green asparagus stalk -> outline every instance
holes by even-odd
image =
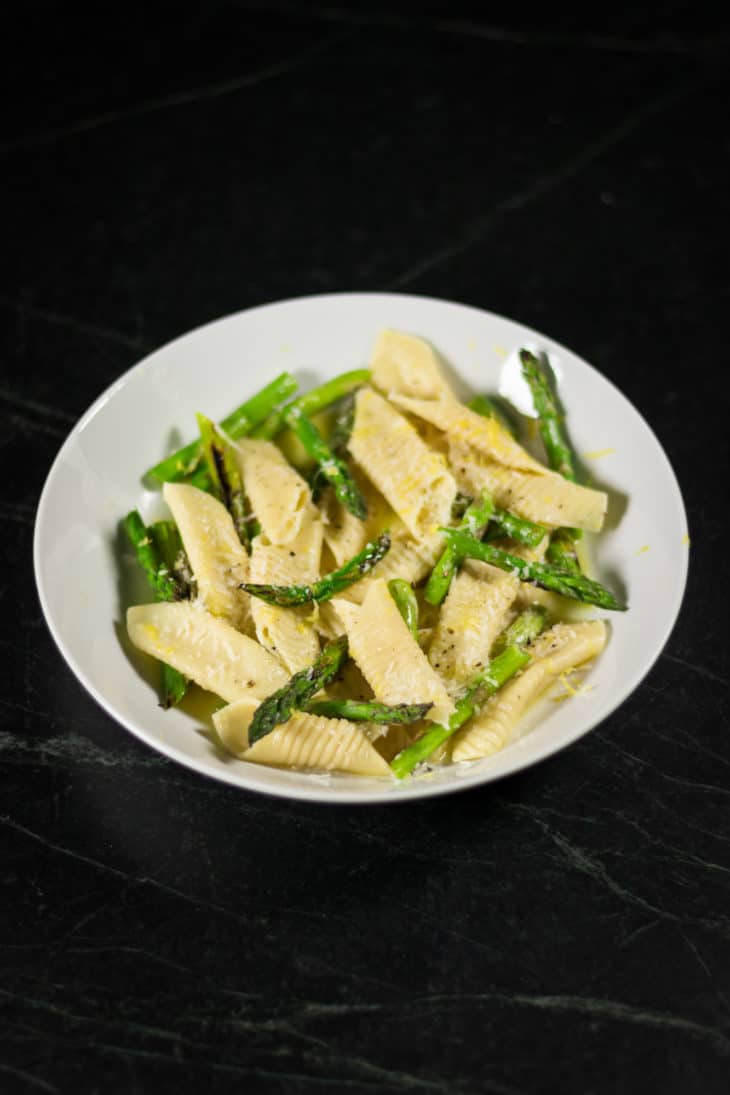
[[[285,422],[294,432],[309,455],[316,461],[323,476],[331,485],[339,501],[359,519],[364,520],[367,515],[367,507],[364,499],[346,464],[334,454],[312,421],[296,406],[291,406],[285,413]]]
[[[550,467],[572,482],[577,482],[574,455],[563,428],[563,418],[545,372],[536,356],[523,348],[520,352],[522,373],[530,388],[535,409],[538,415],[538,424]],[[553,564],[566,566],[577,573],[580,569],[572,544],[582,538],[582,529],[559,529],[553,534],[547,556]]]
[[[138,511],[132,510],[124,519],[123,523],[127,536],[135,550],[136,556],[157,599],[161,601],[174,601],[182,598],[184,592],[170,570],[162,560],[150,531],[144,523]]]
[[[297,389],[297,382],[291,374],[284,372],[248,400],[243,403],[220,423],[223,429],[234,440],[246,435],[269,415],[277,404],[288,398]],[[176,481],[186,478],[195,472],[199,465],[202,455],[199,441],[195,440],[164,459],[147,471],[144,477],[159,485],[167,481]]]
[[[157,545],[158,536],[146,527],[138,511],[133,510],[123,519],[123,525],[136,554],[138,560],[158,601],[174,601],[183,596],[180,584],[173,575]],[[166,709],[177,704],[183,697],[187,689],[187,679],[177,670],[162,661],[161,706]]]
[[[335,677],[343,665],[348,655],[347,637],[343,636],[327,644],[314,664],[294,675],[287,684],[266,698],[256,710],[248,730],[248,738],[250,746],[268,734],[279,724],[287,721],[295,709],[302,709],[314,695]]]
[[[574,574],[543,563],[527,561],[519,557],[503,551],[466,533],[455,529],[444,528],[440,529],[461,558],[470,558],[489,563],[503,570],[514,573],[521,581],[530,582],[564,596],[610,610],[625,611],[626,607],[619,602],[612,593],[599,583],[588,578],[580,573]]]
[[[550,467],[569,480],[575,482],[576,476],[573,453],[563,429],[563,419],[545,373],[538,358],[528,350],[522,348],[520,355],[522,374],[530,388],[538,418],[538,424]]]
[[[546,534],[547,530],[541,526],[517,515],[510,511],[500,509],[495,507],[489,522],[495,527],[489,529],[485,536],[490,539],[507,536],[529,546],[536,547]],[[452,504],[452,517],[456,519],[463,517],[472,501],[471,496],[458,492]]]
[[[421,720],[432,707],[432,703],[414,704],[400,704],[392,706],[373,701],[338,700],[328,700],[316,701],[312,700],[306,705],[305,710],[309,713],[330,718],[346,719],[350,721],[360,721],[378,724],[407,724]]]
[[[341,399],[328,442],[329,446],[334,456],[344,461],[347,454],[347,447],[353,426],[355,409],[353,392]],[[321,492],[327,484],[327,480],[323,473],[321,466],[317,464],[307,476],[311,491],[313,501],[317,502]]]
[[[495,641],[492,648],[492,655],[496,656],[512,645],[522,646],[528,644],[534,639],[545,629],[548,619],[548,614],[545,608],[539,605],[533,605],[521,613],[498,637]]]
[[[388,589],[403,619],[414,638],[418,641],[418,629],[419,615],[418,602],[412,586],[405,579],[395,578],[388,581]]]
[[[166,710],[180,703],[187,691],[189,681],[178,670],[163,661],[161,667],[161,707]]]
[[[344,459],[347,449],[354,422],[355,410],[355,402],[353,392],[342,399],[341,404],[336,414],[332,431],[329,441],[330,447],[335,455]]]
[[[461,561],[457,550],[450,542],[444,549],[430,575],[424,591],[425,600],[432,605],[439,605],[445,599],[456,571]],[[482,490],[479,495],[466,510],[457,528],[465,533],[479,538],[484,532],[495,510],[491,496],[486,490]]]
[[[201,446],[206,468],[212,484],[212,493],[223,503],[230,513],[239,539],[246,549],[250,551],[250,534],[246,498],[241,474],[232,444],[214,422],[201,414],[197,414],[197,419],[200,431]]]
[[[521,615],[502,636],[501,652],[492,660],[487,668],[474,676],[469,682],[463,696],[457,701],[455,711],[450,717],[447,725],[435,725],[425,732],[417,741],[400,752],[391,763],[391,768],[397,778],[402,779],[409,775],[418,764],[426,760],[466,722],[484,703],[491,696],[530,661],[530,655],[523,647],[543,630],[546,622],[546,613],[541,608],[531,608]]]
[[[292,607],[309,603],[326,601],[367,575],[389,550],[391,543],[390,536],[384,532],[377,540],[368,542],[362,550],[339,568],[308,585],[279,586],[266,584],[242,583],[239,587],[252,595],[270,604],[286,607]]]
[[[197,488],[209,493],[213,491],[213,484],[206,465],[203,461],[190,476],[184,477],[182,481]]]
[[[539,545],[548,531],[541,526],[506,510],[495,508],[491,520],[498,527],[503,535],[531,547]]]
[[[271,440],[287,426],[286,415],[296,408],[306,416],[311,417],[347,396],[370,379],[370,369],[358,369],[341,374],[300,396],[279,410],[272,413],[252,431],[252,437]]]
[[[575,574],[581,573],[575,549],[576,534],[579,530],[568,528],[559,528],[553,532],[546,554],[547,561],[557,568]]]
[[[188,558],[183,545],[179,530],[175,522],[171,520],[160,520],[148,527],[148,532],[152,538],[160,560],[161,566],[166,568],[173,577],[177,584],[177,599],[189,599],[193,592],[194,579]]]
[[[166,565],[170,571],[174,572],[179,553],[183,550],[182,540],[176,523],[172,520],[158,520],[148,527],[148,531],[152,538],[160,559]]]

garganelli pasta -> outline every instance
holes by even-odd
[[[427,767],[479,760],[507,746],[527,709],[570,671],[597,658],[607,642],[607,625],[594,611],[624,608],[591,574],[582,535],[601,531],[608,501],[605,493],[577,483],[570,449],[545,367],[533,353],[519,352],[532,391],[544,450],[526,449],[488,398],[461,400],[459,382],[441,363],[433,346],[414,335],[386,329],[377,335],[369,369],[350,372],[287,402],[296,382],[285,373],[244,406],[257,409],[233,437],[200,415],[202,446],[192,443],[151,469],[172,518],[146,526],[134,510],[124,524],[155,595],[155,603],[129,607],[126,626],[132,643],[163,663],[163,705],[183,701],[188,687],[197,686],[220,698],[213,722],[219,745],[245,762],[393,779],[421,773]]]

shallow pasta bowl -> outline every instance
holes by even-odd
[[[285,797],[335,803],[396,802],[442,794],[489,782],[538,762],[580,738],[607,717],[638,686],[659,655],[677,618],[686,584],[688,547],[686,515],[676,477],[654,433],[629,401],[594,368],[549,338],[503,317],[455,303],[401,294],[333,294],[273,303],[226,317],[186,334],[142,360],[99,397],[73,429],[51,468],[38,507],[34,544],[35,573],[43,612],[64,659],[84,686],[111,716],[149,746],[194,770],[239,787]],[[143,584],[124,569],[119,548],[118,519],[137,506],[148,520],[156,516],[160,497],[143,489],[140,474],[176,445],[194,436],[196,410],[218,419],[284,369],[296,374],[302,391],[338,373],[366,365],[377,330],[394,327],[429,339],[470,391],[507,392],[519,403],[521,395],[514,371],[515,353],[521,345],[546,352],[556,372],[572,440],[579,455],[590,460],[594,480],[610,494],[607,528],[593,544],[597,576],[626,597],[631,608],[625,614],[596,613],[611,622],[608,647],[566,702],[541,701],[527,717],[518,737],[500,753],[486,760],[443,768],[402,782],[267,768],[225,756],[205,731],[206,707],[160,710],[148,661],[129,647],[122,622],[128,604],[151,599]]]

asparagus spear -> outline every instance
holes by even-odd
[[[137,558],[145,573],[158,601],[175,601],[182,596],[180,584],[176,581],[157,547],[157,537],[144,524],[138,511],[133,510],[124,518],[123,523],[127,535],[135,550]],[[161,706],[166,709],[177,704],[183,697],[187,689],[187,680],[179,671],[163,662],[162,671]]]
[[[160,706],[165,710],[177,705],[183,698],[187,692],[188,684],[187,678],[175,668],[162,661],[161,666],[161,701]]]
[[[370,379],[370,369],[357,369],[339,375],[293,400],[285,407],[272,413],[252,431],[252,437],[271,440],[286,427],[285,414],[296,407],[305,415],[311,417],[349,394]]]
[[[341,458],[345,457],[354,422],[355,410],[354,394],[350,393],[341,400],[341,404],[336,414],[331,435],[329,439],[330,446],[335,455]]]
[[[495,508],[491,520],[500,529],[502,534],[521,543],[531,547],[536,547],[544,538],[547,530],[541,526],[506,510]]]
[[[329,445],[334,456],[342,460],[346,458],[347,448],[354,420],[354,397],[352,392],[341,400],[341,405],[335,417],[332,431],[329,437]],[[321,490],[326,486],[327,482],[320,465],[316,465],[312,472],[307,476],[312,494],[313,501],[317,501]]]
[[[193,589],[195,581],[185,549],[176,523],[171,520],[160,520],[149,526],[148,531],[152,537],[162,565],[168,570],[178,584],[178,599],[189,599],[193,594]]]
[[[542,605],[532,605],[524,611],[498,636],[493,645],[491,654],[495,656],[504,652],[508,647],[513,645],[522,646],[528,644],[544,630],[548,619],[548,613]]]
[[[575,574],[581,573],[575,549],[576,534],[579,530],[568,528],[559,528],[553,532],[546,554],[547,561],[557,568]]]
[[[528,350],[520,349],[520,358],[522,373],[530,388],[538,418],[539,429],[544,444],[550,467],[571,481],[576,482],[576,477],[573,453],[563,430],[562,417],[545,373],[538,358]]]
[[[419,612],[417,599],[411,584],[404,579],[395,578],[388,581],[388,589],[403,619],[414,638],[418,640],[418,628]]]
[[[539,428],[550,467],[572,482],[577,482],[574,455],[563,428],[563,418],[551,389],[548,378],[537,357],[523,348],[520,352],[522,373],[530,388],[538,418]],[[582,536],[582,529],[563,528],[553,534],[547,556],[553,564],[566,567],[574,572],[581,572],[573,546]]]
[[[134,549],[138,560],[158,601],[174,601],[182,598],[184,592],[160,556],[153,537],[137,510],[133,510],[124,518],[123,523],[126,533]]]
[[[378,724],[408,724],[422,719],[432,707],[432,703],[414,704],[400,704],[392,706],[373,701],[335,700],[310,701],[304,709],[309,713],[326,717],[368,722]]]
[[[182,481],[197,488],[207,492],[211,492],[213,488],[212,481],[205,463],[201,463],[190,476],[183,477]]]
[[[529,546],[535,547],[541,542],[547,530],[541,526],[507,510],[503,510],[495,507],[491,516],[490,521],[495,527],[484,534],[490,539],[503,536],[507,536]],[[452,518],[462,518],[472,501],[471,496],[458,492],[452,504]]]
[[[349,511],[362,520],[367,517],[367,507],[365,501],[346,464],[334,454],[314,424],[301,410],[298,406],[291,405],[284,415],[286,424],[293,430],[308,453],[317,463],[324,478],[331,484],[338,499]]]
[[[266,698],[256,710],[248,730],[248,740],[251,745],[272,731],[275,726],[288,720],[293,710],[302,709],[313,696],[336,676],[348,656],[348,644],[346,636],[342,636],[326,645],[315,663],[294,675],[287,684]]]
[[[461,560],[455,547],[449,542],[437,561],[430,575],[424,591],[425,600],[433,605],[441,604],[448,592],[452,580]],[[466,510],[457,529],[477,538],[483,534],[494,512],[494,505],[491,497],[486,490],[482,490],[479,495]]]
[[[450,717],[447,725],[435,725],[425,732],[417,741],[400,752],[391,762],[391,768],[397,778],[403,779],[420,763],[428,759],[436,749],[452,736],[484,703],[491,696],[530,661],[530,654],[522,647],[542,631],[546,622],[546,614],[542,608],[532,608],[523,613],[503,634],[501,652],[492,660],[487,668],[474,676],[469,682],[463,695],[457,702],[455,711]]]
[[[625,611],[627,606],[620,604],[613,594],[599,583],[590,579],[579,573],[575,574],[538,562],[530,562],[480,541],[466,533],[456,529],[442,528],[443,533],[459,555],[489,563],[503,570],[514,573],[522,581],[532,582],[541,587],[561,594],[567,597],[610,610]]]
[[[326,601],[365,576],[383,558],[390,548],[391,541],[388,533],[384,533],[375,541],[368,542],[362,550],[341,567],[309,585],[281,586],[265,584],[242,583],[240,587],[247,592],[271,604],[289,607],[315,602]]]
[[[291,374],[284,372],[221,421],[221,427],[234,439],[243,437],[267,417],[276,405],[290,396],[297,389],[297,382]],[[193,474],[199,466],[201,455],[200,441],[195,440],[164,459],[147,471],[144,477],[153,480],[156,485],[169,481],[177,481]]]
[[[231,515],[239,539],[246,549],[250,551],[250,535],[246,499],[243,482],[232,444],[213,421],[199,413],[197,419],[200,431],[201,447],[206,466],[212,485],[212,492],[226,507]]]
[[[172,520],[158,520],[148,527],[148,531],[152,538],[155,547],[161,560],[168,568],[173,573],[176,561],[181,550],[183,550],[181,538],[176,523]]]

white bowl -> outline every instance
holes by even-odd
[[[273,303],[220,319],[178,338],[138,363],[98,398],[72,430],[50,470],[38,507],[34,544],[35,573],[43,611],[52,634],[73,673],[110,715],[149,746],[190,768],[239,787],[287,797],[333,803],[396,802],[442,794],[491,781],[536,763],[581,737],[608,716],[636,688],[660,654],[678,615],[686,582],[689,544],[684,506],[673,470],[650,427],[622,394],[594,368],[551,339],[500,316],[452,302],[399,294],[333,294]],[[564,703],[543,702],[531,713],[519,738],[495,757],[399,782],[337,774],[329,776],[257,766],[223,755],[201,729],[202,722],[182,710],[160,710],[147,660],[129,648],[122,623],[129,599],[150,600],[148,592],[120,566],[118,522],[134,506],[151,520],[160,501],[141,486],[140,475],[174,446],[195,436],[195,410],[218,419],[282,370],[295,372],[304,390],[330,376],[366,364],[378,328],[398,328],[428,338],[474,392],[504,390],[512,385],[514,352],[524,345],[547,352],[558,376],[572,441],[579,455],[594,454],[586,463],[610,497],[607,527],[595,543],[598,576],[629,600],[628,613],[597,613],[610,622],[610,643],[587,677],[587,688]]]

